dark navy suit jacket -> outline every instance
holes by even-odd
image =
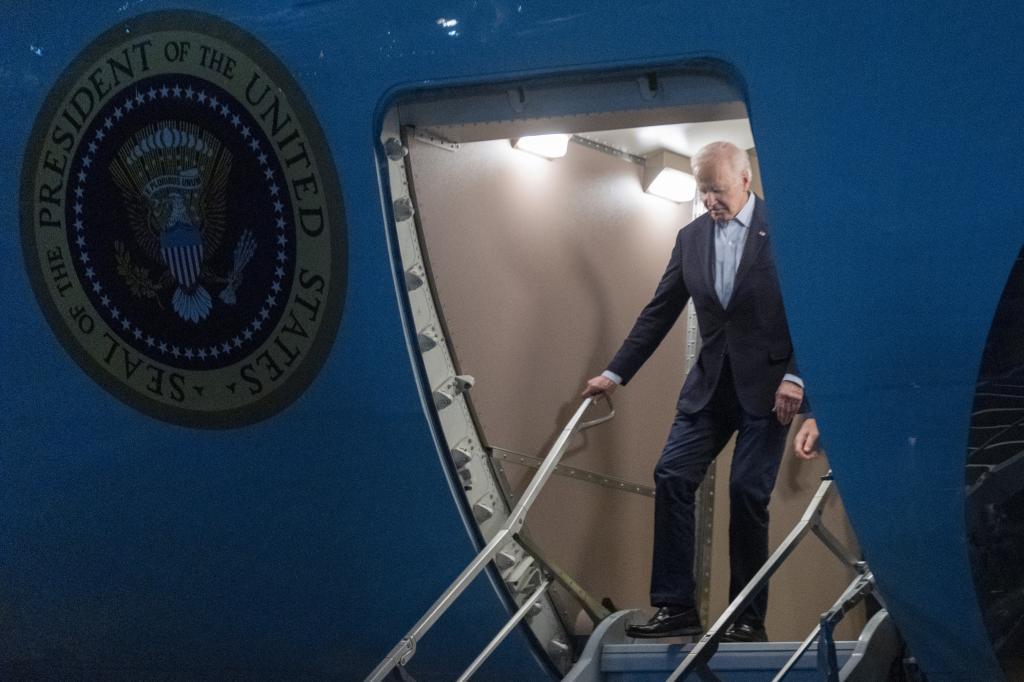
[[[700,353],[681,390],[677,406],[680,411],[690,414],[700,411],[712,397],[720,377],[724,358],[728,356],[734,379],[736,395],[744,411],[759,418],[769,415],[774,405],[775,393],[786,373],[798,374],[771,247],[764,202],[756,197],[753,215],[736,275],[731,300],[724,309],[715,291],[714,274],[714,223],[709,214],[704,214],[679,231],[669,263],[653,297],[641,313],[628,336],[607,368],[628,382],[653,352],[674,324],[689,299],[693,298],[702,340]]]

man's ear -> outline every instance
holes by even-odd
[[[751,184],[751,173],[747,170],[741,171],[741,176],[744,190],[749,191]]]

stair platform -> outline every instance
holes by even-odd
[[[602,680],[663,682],[682,661],[692,648],[693,644],[637,643],[606,643],[602,649],[600,667]],[[710,664],[711,670],[725,682],[770,682],[798,647],[801,642],[769,642],[765,643],[721,643]],[[817,645],[812,645],[786,677],[786,681],[819,680],[820,676],[817,670]],[[840,669],[854,652],[857,641],[837,641],[835,646]]]
[[[624,632],[628,623],[644,618],[638,610],[623,610],[611,615],[598,625],[571,671],[563,678],[564,682],[646,681],[663,682],[675,670],[694,647],[694,643],[678,638],[663,640],[639,640],[628,637]],[[720,643],[710,662],[710,669],[725,682],[770,682],[800,646],[801,642],[778,641],[761,643]],[[788,682],[820,680],[817,657],[817,643],[813,643],[784,678]],[[837,664],[840,669],[853,657],[863,658],[868,642],[835,641]],[[695,673],[686,679],[699,679]]]

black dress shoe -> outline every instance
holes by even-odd
[[[626,633],[629,637],[638,638],[656,638],[699,634],[702,630],[698,613],[695,609],[675,606],[665,606],[658,609],[657,613],[645,624],[627,626]]]
[[[720,640],[724,642],[767,642],[767,634],[763,625],[740,622],[729,626]]]

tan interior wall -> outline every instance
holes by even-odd
[[[515,150],[506,140],[465,144],[455,152],[410,140],[411,160],[420,219],[442,309],[462,371],[477,378],[471,396],[487,440],[492,445],[541,457],[575,408],[585,380],[601,371],[658,283],[679,227],[689,222],[691,209],[641,192],[641,166],[574,144],[565,158],[550,161]],[[647,607],[654,500],[555,476],[531,513],[527,528],[546,556],[568,570],[593,596],[611,598],[618,607]],[[615,395],[616,420],[579,437],[564,463],[651,485],[652,473],[668,430],[684,371],[685,324],[679,323],[632,383]],[[836,562],[812,548],[796,555],[805,557],[800,567],[788,566],[773,583],[769,629],[774,639],[801,639],[849,580]],[[798,464],[791,457],[782,471],[772,507],[772,546],[787,533],[813,492],[822,463]],[[717,615],[726,604],[727,566],[727,474],[718,477],[713,558],[712,613]],[[515,482],[524,483],[532,471],[508,467]],[[726,456],[718,471],[728,472]]]

